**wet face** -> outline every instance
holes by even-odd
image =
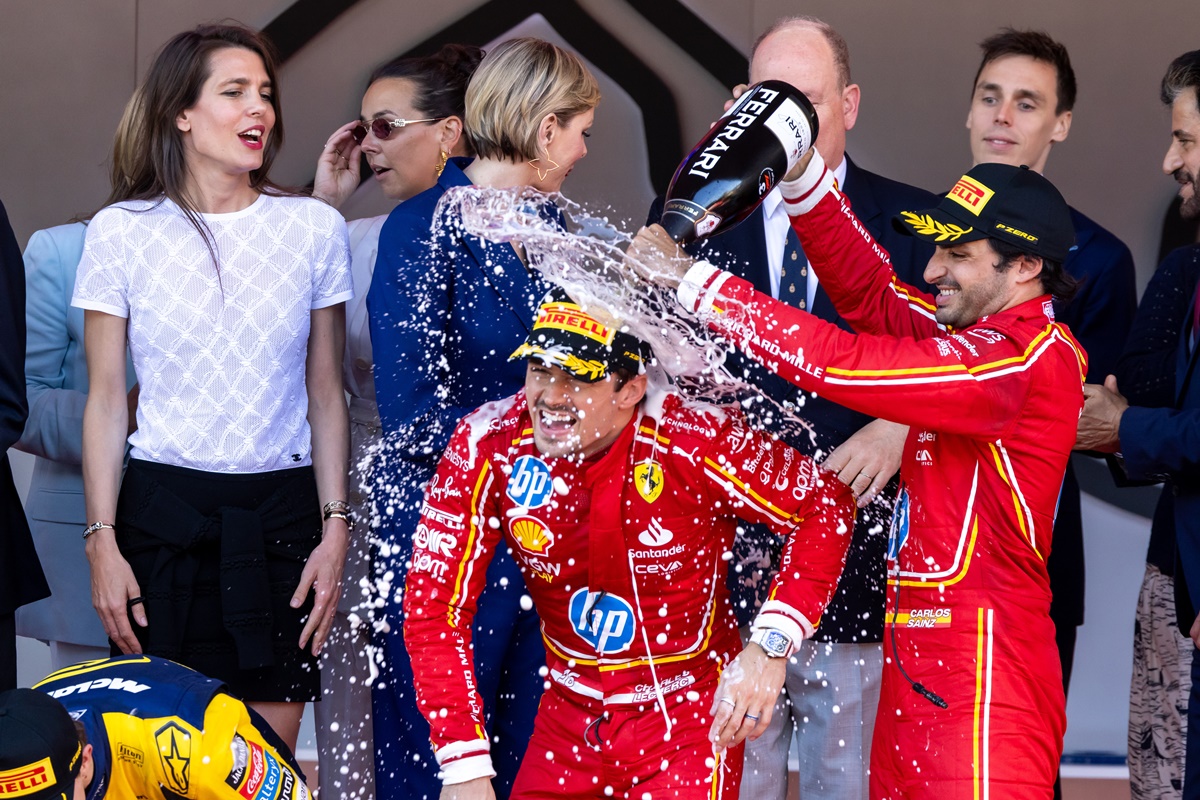
[[[1007,307],[1015,294],[1015,268],[999,271],[995,267],[1001,260],[986,239],[946,247],[938,246],[924,273],[924,280],[938,288],[936,318],[939,323],[957,329],[968,327],[983,317],[997,312]]]
[[[262,59],[250,50],[231,47],[214,51],[209,57],[209,75],[202,88],[197,102],[179,115],[175,124],[183,133],[185,160],[189,178],[202,180],[211,175],[246,175],[262,166],[264,148],[276,120],[272,99],[272,90]]]
[[[437,168],[441,161],[441,150],[451,151],[444,140],[446,131],[443,121],[392,127],[386,140],[369,131],[361,146],[363,154],[386,196],[397,201],[406,200],[434,186],[437,180]],[[425,119],[428,115],[413,106],[417,88],[413,81],[403,78],[385,78],[376,81],[368,88],[362,100],[360,120],[369,123],[377,118],[388,121]]]
[[[527,365],[525,391],[532,422],[535,444],[541,453],[550,457],[576,456],[586,458],[606,448],[616,440],[629,420],[644,391],[645,377],[637,377],[618,389],[618,380],[611,374],[593,384],[582,381],[560,368],[548,366],[531,359]]]
[[[853,84],[841,89],[832,49],[820,30],[807,26],[784,28],[772,34],[761,43],[753,55],[750,67],[751,84],[766,80],[781,80],[800,90],[814,104],[819,120],[819,131],[815,146],[831,169],[837,168],[844,156],[846,132],[854,126],[858,114],[859,87]]]
[[[1163,171],[1173,177],[1181,186],[1179,192],[1182,202],[1180,212],[1183,217],[1188,219],[1200,217],[1200,187],[1197,182],[1200,178],[1200,109],[1197,88],[1184,90],[1172,103],[1172,140],[1163,163]]]
[[[547,192],[557,192],[576,163],[587,155],[586,141],[590,134],[590,129],[594,121],[594,109],[590,109],[573,116],[566,125],[560,125],[552,119],[545,150],[549,160],[558,164],[558,168],[545,173],[545,178],[534,178],[532,185],[540,191]],[[542,165],[543,172],[554,164]]]
[[[1053,143],[1065,140],[1069,132],[1072,112],[1057,113],[1057,72],[1052,64],[1021,55],[1009,55],[988,62],[981,71],[975,87],[967,122],[974,164],[996,162],[1019,166],[1026,165],[1039,173],[1043,171]]]

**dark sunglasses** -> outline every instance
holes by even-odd
[[[407,120],[401,119],[389,120],[382,118],[376,118],[368,122],[360,122],[351,130],[352,136],[356,143],[361,145],[370,131],[377,139],[384,140],[389,138],[393,130],[413,124],[436,122],[445,118],[435,118],[415,120]]]

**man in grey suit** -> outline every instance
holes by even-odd
[[[82,254],[86,226],[79,222],[34,232],[24,253],[27,292],[26,316],[29,335],[25,352],[25,386],[30,414],[16,448],[37,456],[26,504],[35,543],[53,595],[17,611],[17,633],[50,643],[52,667],[56,670],[79,661],[109,657],[108,639],[92,606],[89,568],[79,536],[86,525],[81,472],[83,410],[89,382],[84,351],[82,310],[70,307],[77,267]],[[136,388],[130,392],[130,423],[135,425]],[[135,379],[130,365],[127,382],[132,387]]]

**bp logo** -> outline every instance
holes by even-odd
[[[908,539],[910,521],[909,516],[909,496],[906,488],[899,493],[894,510],[889,535],[887,554],[887,559],[893,561],[898,559],[898,554]]]
[[[649,460],[636,465],[634,469],[634,480],[638,492],[647,502],[652,503],[659,497],[662,491],[664,477],[661,465],[657,461]]]
[[[593,592],[583,587],[574,593],[569,602],[569,614],[575,632],[593,647],[598,654],[605,655],[623,652],[629,648],[634,638],[635,630],[635,621],[633,608],[628,602],[618,596],[602,592]]]
[[[538,508],[548,503],[552,493],[552,480],[549,467],[540,459],[531,455],[522,455],[516,462],[508,481],[506,492],[508,497],[516,504],[528,508]]]

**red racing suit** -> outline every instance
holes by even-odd
[[[1086,356],[1065,327],[1055,323],[1049,295],[988,316],[960,332],[943,329],[935,322],[933,299],[897,281],[887,255],[855,217],[818,156],[800,180],[782,186],[796,233],[838,312],[859,332],[857,336],[754,291],[751,285],[700,261],[680,285],[680,300],[782,377],[847,407],[910,426],[901,468],[902,484],[891,529],[882,696],[871,752],[871,798],[927,797],[952,798],[1050,797],[1061,753],[1065,708],[1045,564],[1058,496],[1081,408]],[[949,704],[944,710],[912,690],[901,670]]]
[[[471,621],[490,557],[497,547],[510,547],[539,613],[547,652],[548,684],[513,797],[604,797],[608,787],[615,797],[736,797],[741,749],[715,759],[707,737],[710,707],[720,670],[741,648],[726,586],[727,559],[738,518],[766,524],[790,537],[772,594],[756,622],[791,633],[794,642],[812,633],[841,573],[855,511],[846,488],[793,449],[749,429],[737,411],[690,403],[673,394],[647,399],[610,449],[584,461],[543,457],[535,446],[524,393],[482,407],[460,423],[426,493],[404,599],[407,640],[412,653],[419,705],[430,720],[436,755],[447,785],[492,774],[483,708],[474,687],[470,653]],[[664,741],[668,714],[679,727]]]

